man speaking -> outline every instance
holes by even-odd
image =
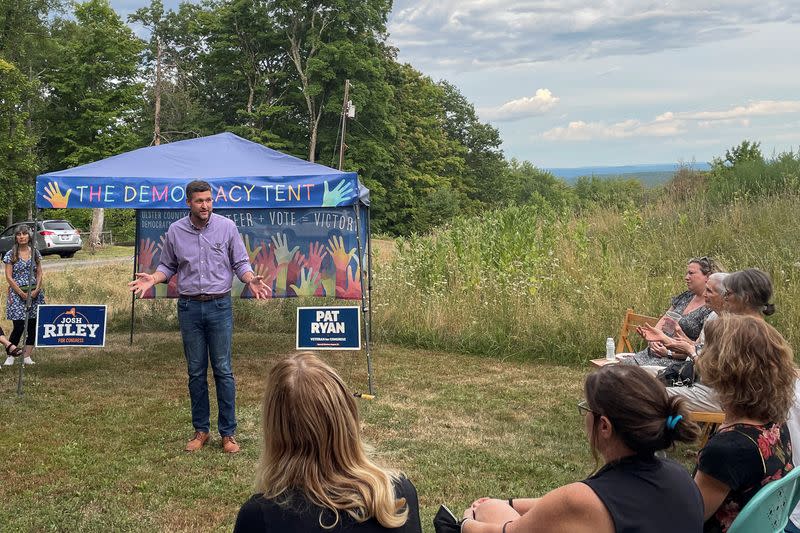
[[[204,181],[193,181],[186,186],[186,200],[190,210],[189,215],[172,223],[168,229],[157,269],[153,274],[137,272],[136,280],[129,283],[130,290],[140,296],[157,283],[167,282],[173,275],[178,274],[178,316],[188,371],[194,437],[187,444],[185,450],[191,452],[201,449],[209,440],[210,416],[207,376],[208,363],[210,359],[216,386],[218,409],[218,429],[222,439],[222,449],[228,453],[237,453],[240,448],[236,441],[235,386],[231,360],[232,329],[233,325],[231,290],[233,274],[246,284],[256,298],[268,298],[269,289],[261,277],[253,273],[245,247],[234,223],[223,216],[212,214],[212,197],[210,185]]]

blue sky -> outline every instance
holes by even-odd
[[[800,148],[800,60],[796,58],[800,43],[800,1],[702,0],[436,0],[396,0],[389,24],[390,42],[399,49],[399,57],[436,80],[449,79],[475,105],[481,117],[501,130],[506,156],[529,160],[539,167],[560,167],[708,161],[744,139],[761,140],[764,153]],[[122,14],[147,4],[146,0],[112,0],[112,4]]]

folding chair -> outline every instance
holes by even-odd
[[[635,333],[636,327],[646,325],[654,326],[658,323],[659,318],[634,313],[633,309],[628,308],[624,317],[617,342],[616,349],[616,353],[631,352],[635,351],[629,339],[630,333]]]
[[[784,477],[768,483],[760,489],[739,513],[729,528],[727,533],[782,533],[787,525],[790,515],[800,499],[800,467],[796,467]]]

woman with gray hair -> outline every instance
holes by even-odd
[[[722,311],[737,315],[751,316],[762,319],[764,315],[774,314],[775,306],[771,302],[773,289],[771,279],[768,274],[758,269],[751,268],[724,275],[716,274],[709,277],[706,290],[706,305],[714,311],[714,317],[709,316],[706,320],[706,324]],[[702,376],[699,376],[691,386],[678,386],[668,387],[667,391],[670,396],[681,396],[687,399],[689,410],[720,412],[722,408],[714,390],[701,382]],[[686,351],[690,357],[696,358],[701,356],[705,335],[705,326],[696,344],[678,340],[664,341],[666,346],[668,342],[673,342],[672,349]],[[693,350],[688,351],[691,345]]]
[[[740,271],[734,272],[725,282],[726,291],[724,296],[725,310],[735,314],[759,317],[772,315],[775,311],[775,305],[771,303],[773,287],[771,279],[767,273],[755,268],[750,268]]]
[[[646,325],[641,328],[643,336],[646,331],[649,336],[658,336],[660,340],[668,349],[673,350],[673,359],[684,359],[688,356],[696,357],[705,342],[705,325],[717,318],[724,309],[727,288],[725,282],[730,274],[723,272],[717,272],[709,275],[704,292],[705,305],[712,311],[706,318],[702,329],[696,340],[689,339],[678,325],[675,330],[675,335],[671,338],[659,331]]]

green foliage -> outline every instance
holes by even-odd
[[[793,344],[800,340],[800,267],[794,245],[800,224],[796,214],[800,190],[785,185],[800,166],[797,155],[788,152],[761,164],[761,180],[775,188],[763,187],[749,195],[732,196],[726,203],[701,188],[705,182],[713,190],[715,175],[705,179],[681,170],[674,181],[653,197],[636,198],[637,188],[627,189],[627,185],[594,183],[600,193],[580,199],[596,208],[558,214],[546,199],[539,197],[540,206],[511,207],[468,218],[459,218],[429,236],[398,240],[397,258],[388,265],[378,265],[375,330],[382,339],[418,346],[500,356],[513,356],[578,364],[603,353],[603,339],[616,335],[624,309],[630,307],[648,315],[659,315],[668,307],[669,298],[685,289],[681,277],[688,257],[710,254],[731,271],[754,266],[768,272],[773,278],[778,313],[769,319]],[[729,168],[732,178],[752,168],[756,161],[742,161]],[[620,190],[628,195],[627,200],[613,203]]]
[[[727,151],[725,161],[716,159],[709,177],[708,192],[711,201],[718,205],[722,205],[735,201],[749,201],[773,195],[800,192],[800,152],[784,152],[768,160],[764,159],[758,150],[758,143],[749,144],[746,140],[739,146]]]
[[[139,55],[142,49],[141,43],[113,10],[107,0],[91,0],[75,6],[75,20],[61,19],[55,22],[54,33],[59,51],[60,64],[46,73],[45,78],[50,94],[47,116],[48,127],[44,136],[45,150],[54,156],[52,164],[55,168],[63,168],[87,163],[137,147],[138,143],[137,128],[140,114],[142,85],[137,81]]]
[[[574,188],[578,203],[581,208],[596,206],[622,208],[631,205],[640,205],[645,197],[645,190],[643,185],[639,180],[622,178],[610,179],[593,176],[588,177],[580,177],[576,182]]]
[[[546,171],[540,170],[527,161],[520,162],[513,158],[509,163],[506,171],[501,175],[501,181],[493,192],[497,195],[492,203],[499,205],[509,204],[524,205],[544,201],[559,212],[572,208],[577,200],[575,193],[565,182]]]
[[[12,64],[0,58],[0,216],[6,215],[8,210],[20,205],[24,205],[32,193],[31,180],[36,170],[36,160],[34,154],[36,139],[26,124],[30,118],[28,102],[34,97],[35,85]]]
[[[731,166],[752,161],[763,161],[764,159],[760,149],[760,142],[753,142],[745,140],[737,146],[726,151],[723,162]]]

